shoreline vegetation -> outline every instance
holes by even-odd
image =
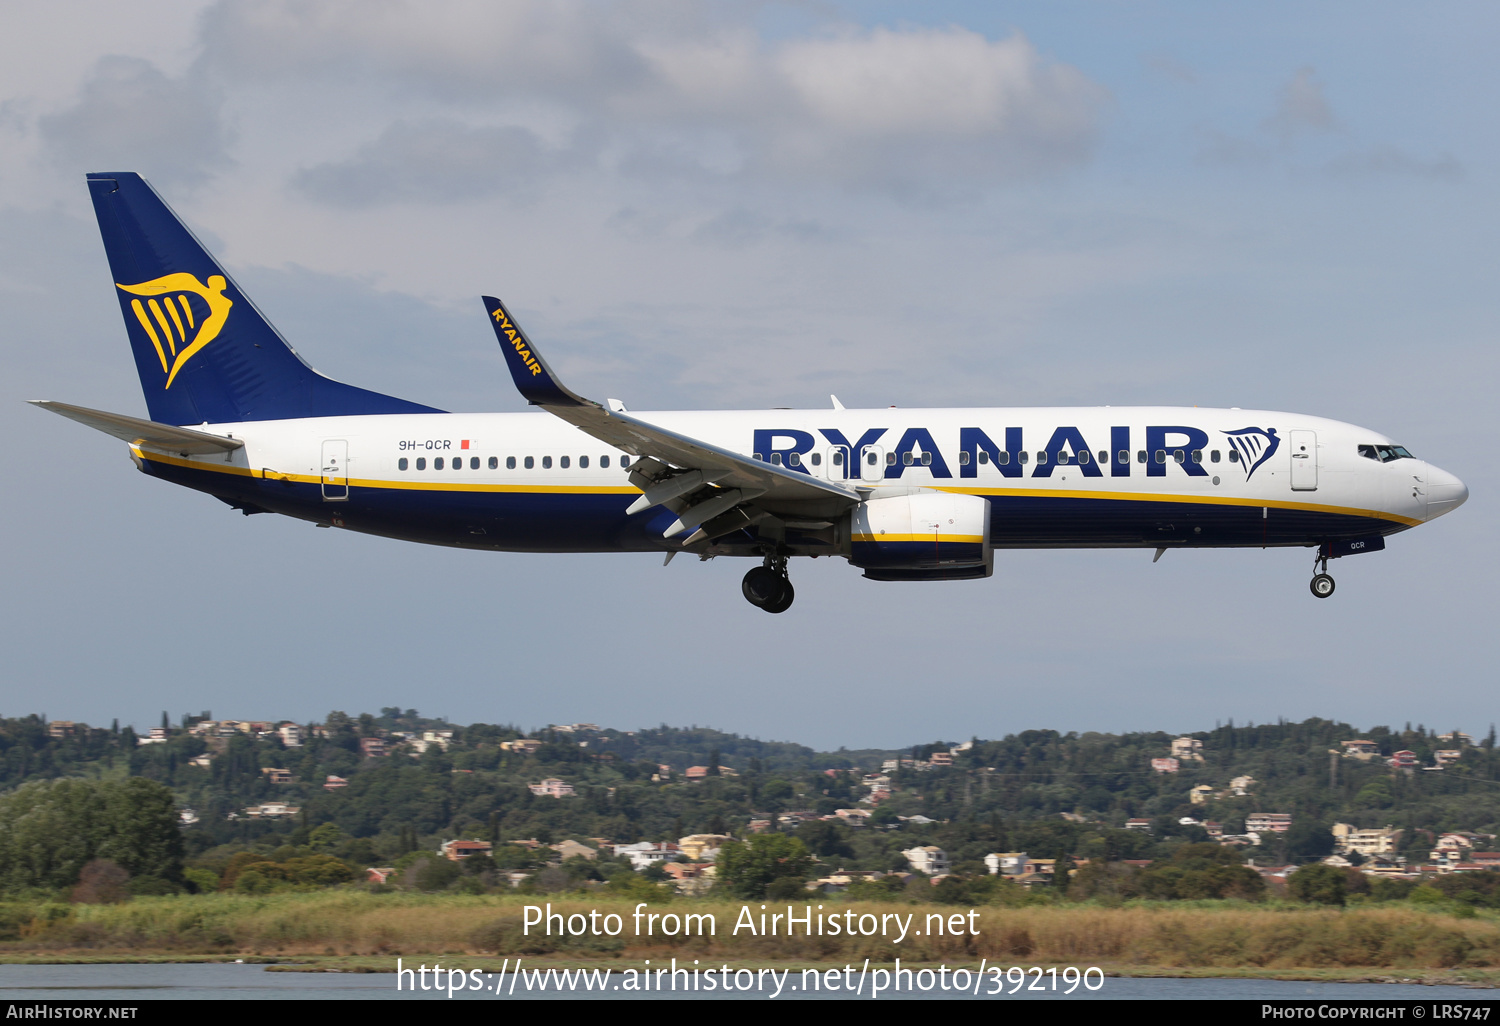
[[[711,913],[717,922],[714,936],[635,936],[630,923],[637,901],[612,897],[553,898],[550,910],[562,915],[617,912],[626,925],[620,936],[552,936],[523,933],[523,906],[547,904],[544,897],[367,892],[354,889],[308,893],[143,896],[119,905],[13,901],[0,903],[0,963],[274,961],[282,971],[394,972],[396,960],[498,971],[500,960],[522,958],[529,965],[632,967],[675,959],[799,968],[863,963],[888,966],[899,956],[904,966],[948,965],[1098,966],[1113,976],[1247,977],[1335,981],[1500,984],[1500,917],[1488,912],[1455,914],[1447,910],[1383,906],[1338,908],[1228,901],[1002,906],[977,907],[978,936],[909,936],[898,945],[888,936],[804,936],[755,936],[731,931],[745,904],[758,916],[761,903],[707,898],[650,905],[652,911]],[[879,902],[791,901],[799,917],[806,907],[832,914],[914,915],[920,925],[934,906]],[[765,902],[771,913],[789,903]]]

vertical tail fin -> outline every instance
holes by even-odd
[[[151,420],[174,425],[371,414],[441,412],[428,407],[328,379],[305,364],[138,173],[89,173],[87,179]]]

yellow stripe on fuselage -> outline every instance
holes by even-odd
[[[1382,519],[1410,526],[1419,526],[1424,521],[1381,510],[1355,508],[1313,503],[1243,497],[1080,490],[1048,490],[1017,488],[973,488],[930,486],[939,491],[982,496],[1005,496],[1133,501],[1144,502],[1174,502],[1192,504],[1269,508],[1311,511]]]
[[[458,482],[394,481],[352,478],[338,480],[338,485],[376,489],[460,492],[639,495],[641,490],[630,486],[518,485]],[[185,468],[259,479],[307,484],[320,484],[325,481],[321,476],[283,473],[267,469],[255,469],[200,462],[167,455],[132,446],[132,452],[143,459]]]
[[[1298,510],[1380,519],[1412,527],[1421,525],[1424,521],[1385,511],[1281,500],[1221,496],[1143,493],[1112,491],[1052,490],[1017,488],[973,488],[936,486],[933,490],[981,496],[1156,502]],[[640,495],[640,490],[632,486],[608,486],[470,483],[459,481],[398,481],[349,478],[348,486],[376,489],[482,493],[595,494]],[[316,475],[297,475],[188,460],[131,446],[139,458],[195,470],[308,484],[322,484],[323,478]],[[931,535],[916,536],[882,536],[890,540],[931,540]],[[963,540],[969,536],[949,536],[949,540]]]
[[[984,540],[982,535],[962,535],[929,533],[930,534],[882,534],[878,535],[860,534],[851,535],[851,541],[864,543],[871,542],[887,543],[910,542],[935,543],[933,542],[979,544]]]

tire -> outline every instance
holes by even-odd
[[[1321,573],[1314,576],[1310,584],[1310,589],[1313,595],[1321,599],[1329,597],[1334,593],[1335,587],[1334,579],[1326,573]]]
[[[785,578],[780,579],[781,591],[775,601],[766,603],[762,608],[767,612],[775,614],[783,612],[791,606],[795,597],[795,591],[790,581]]]
[[[780,599],[782,577],[764,566],[757,566],[748,571],[742,581],[742,592],[747,601],[762,609]]]

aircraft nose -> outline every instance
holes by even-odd
[[[1455,475],[1429,464],[1428,468],[1427,495],[1427,520],[1433,519],[1455,509],[1466,501],[1469,495],[1468,487]]]

